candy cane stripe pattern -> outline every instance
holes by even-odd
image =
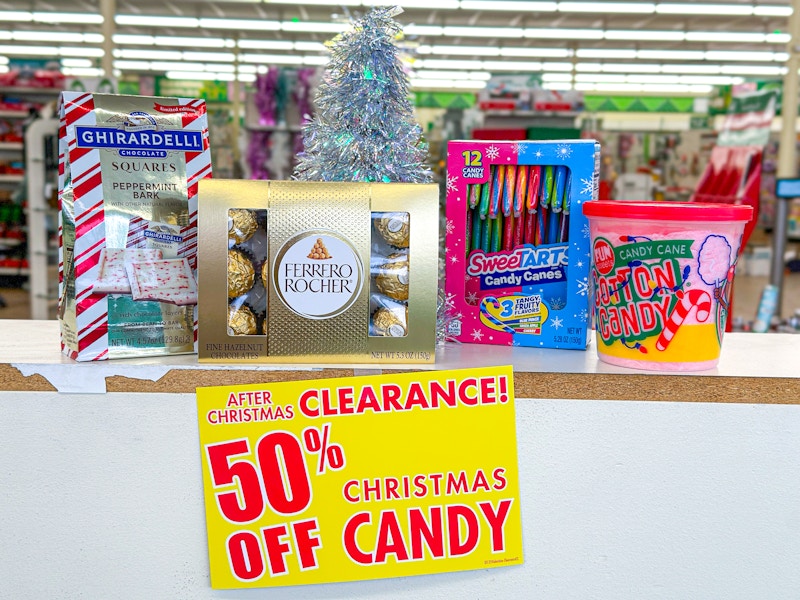
[[[79,361],[192,351],[189,343],[176,350],[156,329],[172,327],[166,323],[181,323],[180,340],[196,340],[197,306],[185,305],[186,318],[175,319],[169,300],[142,300],[120,290],[94,289],[100,270],[100,257],[105,249],[162,249],[196,269],[198,180],[211,176],[211,162],[205,101],[198,98],[154,98],[72,92],[63,92],[59,108],[59,198],[62,204],[59,224],[60,314],[63,352]],[[156,324],[153,332],[137,326],[138,321]],[[169,213],[161,206],[171,201]]]
[[[487,308],[487,304],[498,311],[501,307],[497,299],[492,297],[486,297],[481,301],[480,311],[483,318],[495,325],[502,331],[513,334],[516,332],[506,324],[495,317]]]
[[[656,349],[663,352],[668,346],[676,333],[693,309],[695,309],[695,316],[698,322],[703,322],[707,320],[710,314],[711,308],[711,297],[709,293],[704,290],[694,289],[687,292],[679,291],[676,295],[680,298],[680,302],[678,303],[670,314],[656,343]]]

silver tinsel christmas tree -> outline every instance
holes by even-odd
[[[426,163],[428,150],[421,128],[414,118],[412,105],[409,98],[409,82],[394,41],[402,29],[393,17],[403,11],[395,6],[375,9],[354,23],[351,29],[331,41],[331,57],[316,94],[316,117],[303,128],[304,151],[299,154],[294,178],[307,181],[350,181],[428,183],[433,177]]]

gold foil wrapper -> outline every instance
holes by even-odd
[[[388,262],[381,266],[378,274],[376,277],[376,285],[379,291],[387,296],[396,300],[403,301],[408,300],[409,267],[407,257],[402,254],[393,254],[387,257]]]
[[[398,248],[408,248],[409,244],[409,235],[410,229],[408,213],[394,213],[375,220],[375,227],[384,238],[388,244]]]
[[[233,306],[229,306],[228,323],[229,334],[234,335],[255,335],[257,332],[257,323],[255,315],[248,307],[243,305],[237,308]]]
[[[376,311],[373,316],[373,325],[375,334],[383,336],[394,337],[403,337],[407,335],[407,314],[408,310],[406,306],[402,319],[398,311],[385,308],[381,308]]]
[[[237,250],[229,250],[227,263],[228,271],[228,297],[233,298],[245,294],[253,287],[255,279],[255,270],[252,261],[243,253]]]
[[[228,212],[228,239],[235,244],[239,244],[248,240],[254,235],[258,228],[258,223],[254,212],[246,209],[230,209]]]

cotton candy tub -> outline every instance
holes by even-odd
[[[752,206],[716,204],[636,201],[592,201],[584,203],[583,212],[589,219],[593,262],[594,318],[598,355],[601,361],[626,367],[664,371],[692,371],[710,369],[717,365],[729,307],[731,288],[745,224],[752,218]]]

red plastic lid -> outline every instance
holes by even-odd
[[[604,217],[628,219],[640,219],[701,222],[706,221],[751,221],[753,214],[753,206],[715,203],[656,201],[610,201],[598,200],[585,202],[582,206],[584,215],[591,217]]]

